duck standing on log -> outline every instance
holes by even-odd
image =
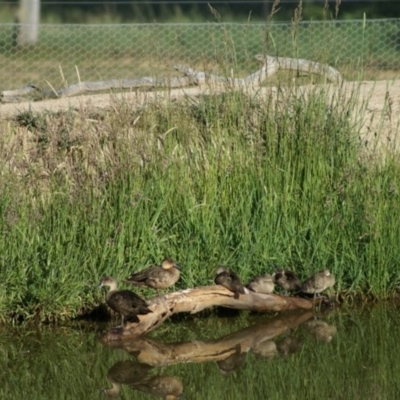
[[[179,280],[181,267],[177,264],[170,258],[165,258],[160,265],[154,265],[147,268],[131,275],[125,282],[139,286],[143,286],[152,288],[157,290],[157,293],[159,293],[159,289],[165,289],[175,284]]]
[[[318,272],[314,275],[310,277],[305,281],[301,287],[301,292],[308,294],[313,294],[315,297],[325,290],[334,286],[335,282],[335,277],[330,273],[329,269],[325,269]]]
[[[290,291],[298,291],[301,287],[302,286],[301,282],[295,273],[291,271],[282,269],[278,269],[273,275],[274,282],[279,286],[284,289],[286,295]]]
[[[234,298],[237,299],[239,298],[240,294],[245,294],[245,290],[241,281],[237,274],[225,267],[223,266],[218,268],[214,281],[218,285],[223,286],[234,293]]]
[[[106,295],[105,299],[108,306],[113,310],[121,315],[122,319],[122,327],[124,324],[124,319],[133,322],[140,322],[138,315],[143,315],[153,312],[148,307],[146,301],[132,291],[126,290],[117,290],[117,283],[115,279],[109,276],[102,279],[99,288],[104,286],[110,288]]]
[[[273,278],[270,274],[266,274],[264,275],[258,276],[251,279],[249,283],[246,286],[248,289],[254,292],[268,294],[273,293],[275,284],[274,283]]]

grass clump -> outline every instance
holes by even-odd
[[[357,126],[352,115],[357,106],[354,96],[350,100],[341,92],[331,98],[323,88],[307,92],[295,87],[278,87],[276,91],[268,90],[265,96],[250,96],[236,92],[206,96],[178,103],[156,104],[135,111],[128,102],[115,103],[112,111],[99,114],[82,111],[41,115],[22,115],[5,128],[0,140],[1,170],[0,224],[3,234],[0,241],[0,315],[3,320],[16,319],[56,320],[70,318],[90,310],[103,299],[94,287],[102,275],[109,274],[120,280],[132,272],[168,255],[174,257],[183,267],[179,288],[211,283],[217,264],[227,264],[236,270],[244,281],[256,274],[272,270],[276,264],[293,268],[303,277],[328,266],[337,277],[337,289],[342,292],[366,294],[382,298],[396,293],[399,283],[399,256],[396,248],[400,235],[398,224],[399,216],[400,165],[395,156],[387,155],[384,162],[371,162],[361,149]]]

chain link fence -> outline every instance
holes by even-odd
[[[22,87],[30,83],[43,88],[52,86],[58,89],[82,81],[94,81],[151,76],[169,77],[175,74],[173,65],[184,64],[200,70],[218,70],[241,77],[260,68],[260,64],[254,58],[255,54],[263,52],[274,56],[303,58],[330,64],[335,67],[347,78],[361,71],[371,71],[370,77],[377,76],[377,71],[388,71],[395,74],[400,64],[400,19],[375,20],[335,21],[288,23],[197,23],[71,25],[40,25],[39,39],[35,46],[21,48],[17,46],[18,24],[0,24],[0,91]]]

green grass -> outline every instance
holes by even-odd
[[[244,281],[259,273],[273,270],[276,264],[293,268],[304,278],[314,271],[327,267],[337,276],[337,291],[384,298],[398,291],[400,256],[396,248],[400,237],[400,164],[395,153],[388,150],[382,162],[372,148],[367,155],[359,140],[357,127],[350,116],[356,111],[357,95],[350,101],[341,92],[329,102],[323,88],[304,96],[294,87],[279,86],[277,93],[262,100],[233,92],[163,105],[159,104],[135,111],[128,101],[115,102],[112,111],[102,113],[74,112],[36,115],[31,112],[20,114],[15,121],[3,123],[0,143],[1,163],[0,230],[0,315],[1,319],[63,320],[90,311],[104,299],[95,286],[105,273],[121,280],[134,271],[172,255],[184,268],[177,289],[212,283],[217,264],[227,264],[236,270]]]

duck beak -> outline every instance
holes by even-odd
[[[177,270],[181,270],[181,266],[178,264],[174,264],[174,268],[179,269]]]
[[[103,287],[103,282],[100,282],[97,286],[98,289],[102,287]]]

